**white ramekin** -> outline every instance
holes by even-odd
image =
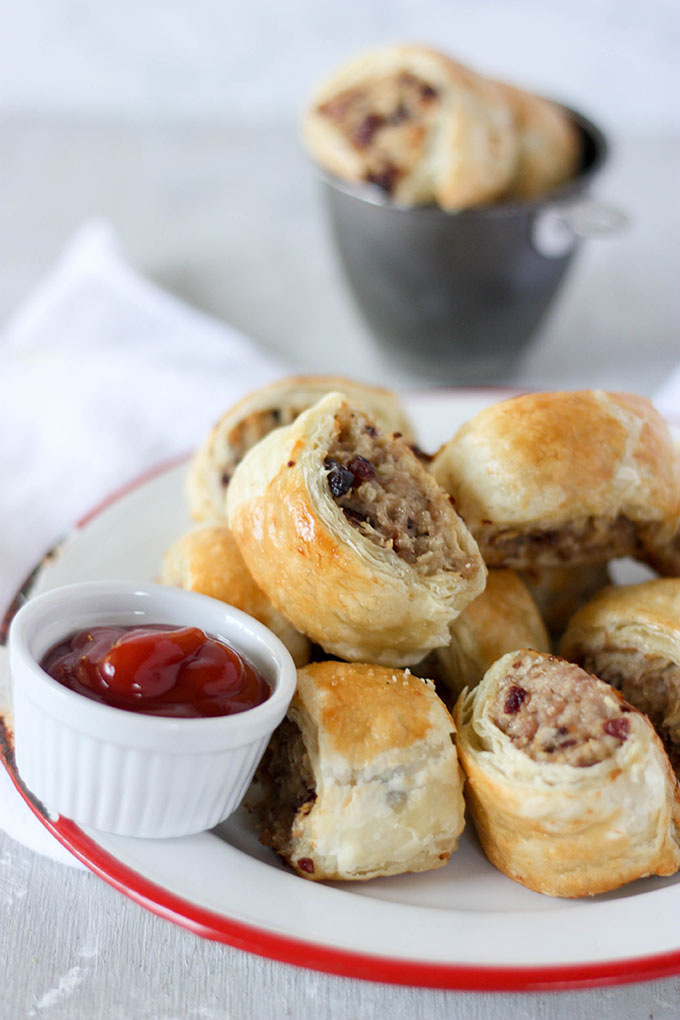
[[[70,585],[49,591],[28,601],[15,616],[9,633],[9,655],[14,713],[16,765],[22,781],[50,812],[60,814],[78,823],[118,834],[153,838],[185,835],[206,830],[227,818],[240,804],[270,737],[286,713],[296,685],[296,669],[287,648],[267,628],[244,613],[215,599],[180,589],[131,582],[105,581]],[[237,715],[194,719],[148,716],[100,704],[61,685],[40,668],[39,662],[50,647],[79,630],[96,625],[143,625],[154,623],[197,627],[231,645],[257,668],[273,688],[268,701]]]

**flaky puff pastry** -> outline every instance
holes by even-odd
[[[464,692],[456,705],[457,747],[466,778],[466,799],[483,848],[489,860],[507,876],[533,890],[554,896],[579,897],[604,892],[647,875],[673,875],[680,866],[680,800],[677,781],[660,741],[648,719],[625,702],[613,688],[563,659],[521,649],[497,660],[474,691]]]
[[[262,841],[274,847],[303,877],[314,879],[358,880],[443,867],[454,850],[465,823],[462,778],[453,740],[455,724],[429,682],[402,671],[373,665],[320,661],[298,671],[298,685],[286,719],[274,736],[257,775],[261,788],[259,808],[263,830]]]
[[[329,653],[348,660],[403,666],[420,660],[429,649],[447,642],[449,624],[484,587],[486,571],[475,542],[435,480],[403,441],[384,434],[340,393],[328,395],[286,427],[275,430],[250,451],[236,469],[227,494],[228,520],[251,574],[279,611]]]
[[[648,715],[662,739],[676,772],[680,770],[680,578],[652,580],[632,585],[607,587],[574,615],[562,639],[561,654],[621,690],[627,700]]]
[[[310,658],[310,642],[277,611],[252,578],[229,528],[223,521],[197,526],[179,537],[163,555],[160,583],[201,593],[229,604],[247,613],[268,627],[286,645],[297,667],[305,665]]]
[[[531,648],[544,652],[550,651],[550,640],[539,611],[529,591],[517,574],[509,570],[491,570],[488,574],[485,590],[464,609],[449,627],[449,644],[430,653],[437,659],[438,691],[448,706],[452,707],[463,689],[475,687],[481,680],[489,667],[506,652],[519,648]]]
[[[318,88],[302,123],[303,138],[312,156],[322,167],[346,181],[376,183],[398,204],[437,204],[449,211],[493,201],[507,189],[516,167],[517,141],[510,105],[499,87],[440,53],[422,46],[402,44],[365,53],[343,64]]]
[[[565,109],[543,98],[504,83],[498,83],[512,111],[519,144],[516,170],[507,192],[507,198],[532,199],[545,195],[565,184],[578,173],[582,157],[582,139],[578,129]]]
[[[273,429],[290,423],[327,393],[337,391],[345,392],[351,401],[365,410],[389,432],[400,431],[409,442],[414,442],[415,433],[411,422],[397,395],[388,389],[367,385],[337,376],[297,376],[284,378],[252,392],[239,401],[224,414],[208,434],[192,459],[187,477],[187,493],[191,514],[196,520],[223,519],[226,514],[226,490],[236,466],[248,450]]]
[[[431,469],[443,488],[455,497],[457,507],[479,544],[489,567],[508,566],[517,569],[605,561],[616,556],[639,555],[642,542],[660,541],[674,533],[680,512],[680,476],[675,449],[666,423],[647,399],[633,395],[596,390],[531,394],[512,398],[486,408],[467,422],[435,456]]]

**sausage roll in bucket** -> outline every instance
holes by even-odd
[[[423,871],[443,866],[456,846],[464,825],[462,778],[453,741],[454,727],[452,718],[429,683],[403,671],[363,664],[319,662],[298,670],[298,686],[286,719],[275,733],[258,771],[256,790],[263,842],[275,848],[301,876],[314,880],[329,879],[363,880],[378,876]]]
[[[459,756],[466,775],[466,798],[483,848],[490,861],[505,874],[531,889],[554,896],[577,897],[605,892],[647,875],[672,875],[680,866],[678,783],[659,739],[647,717],[627,704],[616,690],[563,659],[526,650],[511,652],[496,662],[473,691],[462,693],[455,710]]]
[[[419,661],[431,648],[447,643],[449,623],[484,589],[486,571],[476,544],[448,497],[402,439],[379,431],[374,421],[338,393],[328,395],[286,427],[271,433],[247,454],[236,469],[227,493],[228,520],[252,576],[282,614],[329,653],[348,660],[403,666]]]
[[[515,171],[518,145],[511,108],[501,88],[442,54],[418,45],[398,45],[368,52],[342,65],[321,85],[305,117],[302,132],[310,153],[321,166],[346,181],[374,184],[399,205],[438,203],[444,209],[453,210],[494,200],[506,191]]]
[[[504,83],[498,83],[512,111],[519,142],[517,164],[514,176],[507,193],[507,197],[522,199],[532,199],[555,190],[577,174],[582,158],[582,142],[579,131],[566,110],[543,98]]]

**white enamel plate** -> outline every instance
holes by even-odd
[[[680,880],[646,879],[611,894],[578,901],[557,900],[531,892],[503,876],[486,861],[469,825],[447,866],[431,873],[354,883],[311,883],[296,876],[258,841],[246,811],[240,811],[219,829],[191,837],[160,841],[131,839],[83,829],[62,818],[50,818],[22,787],[14,766],[8,720],[2,747],[6,768],[37,815],[61,842],[104,879],[146,907],[202,935],[280,960],[358,978],[434,987],[516,989],[574,987],[646,979],[680,972]],[[155,579],[163,551],[189,524],[183,489],[184,463],[164,469],[128,487],[94,512],[42,563],[21,598],[61,584],[100,578]],[[486,391],[414,393],[407,399],[424,449],[432,451],[479,408],[508,394]]]

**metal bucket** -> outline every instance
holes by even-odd
[[[583,135],[583,160],[581,173],[561,189],[537,200],[508,202],[449,213],[433,206],[397,206],[373,185],[356,186],[325,175],[322,182],[335,240],[349,286],[378,344],[389,357],[418,374],[449,383],[498,381],[506,377],[548,311],[574,255],[583,239],[612,233],[627,222],[622,212],[588,198],[591,183],[607,159],[608,147],[602,132],[579,112],[567,110]]]

